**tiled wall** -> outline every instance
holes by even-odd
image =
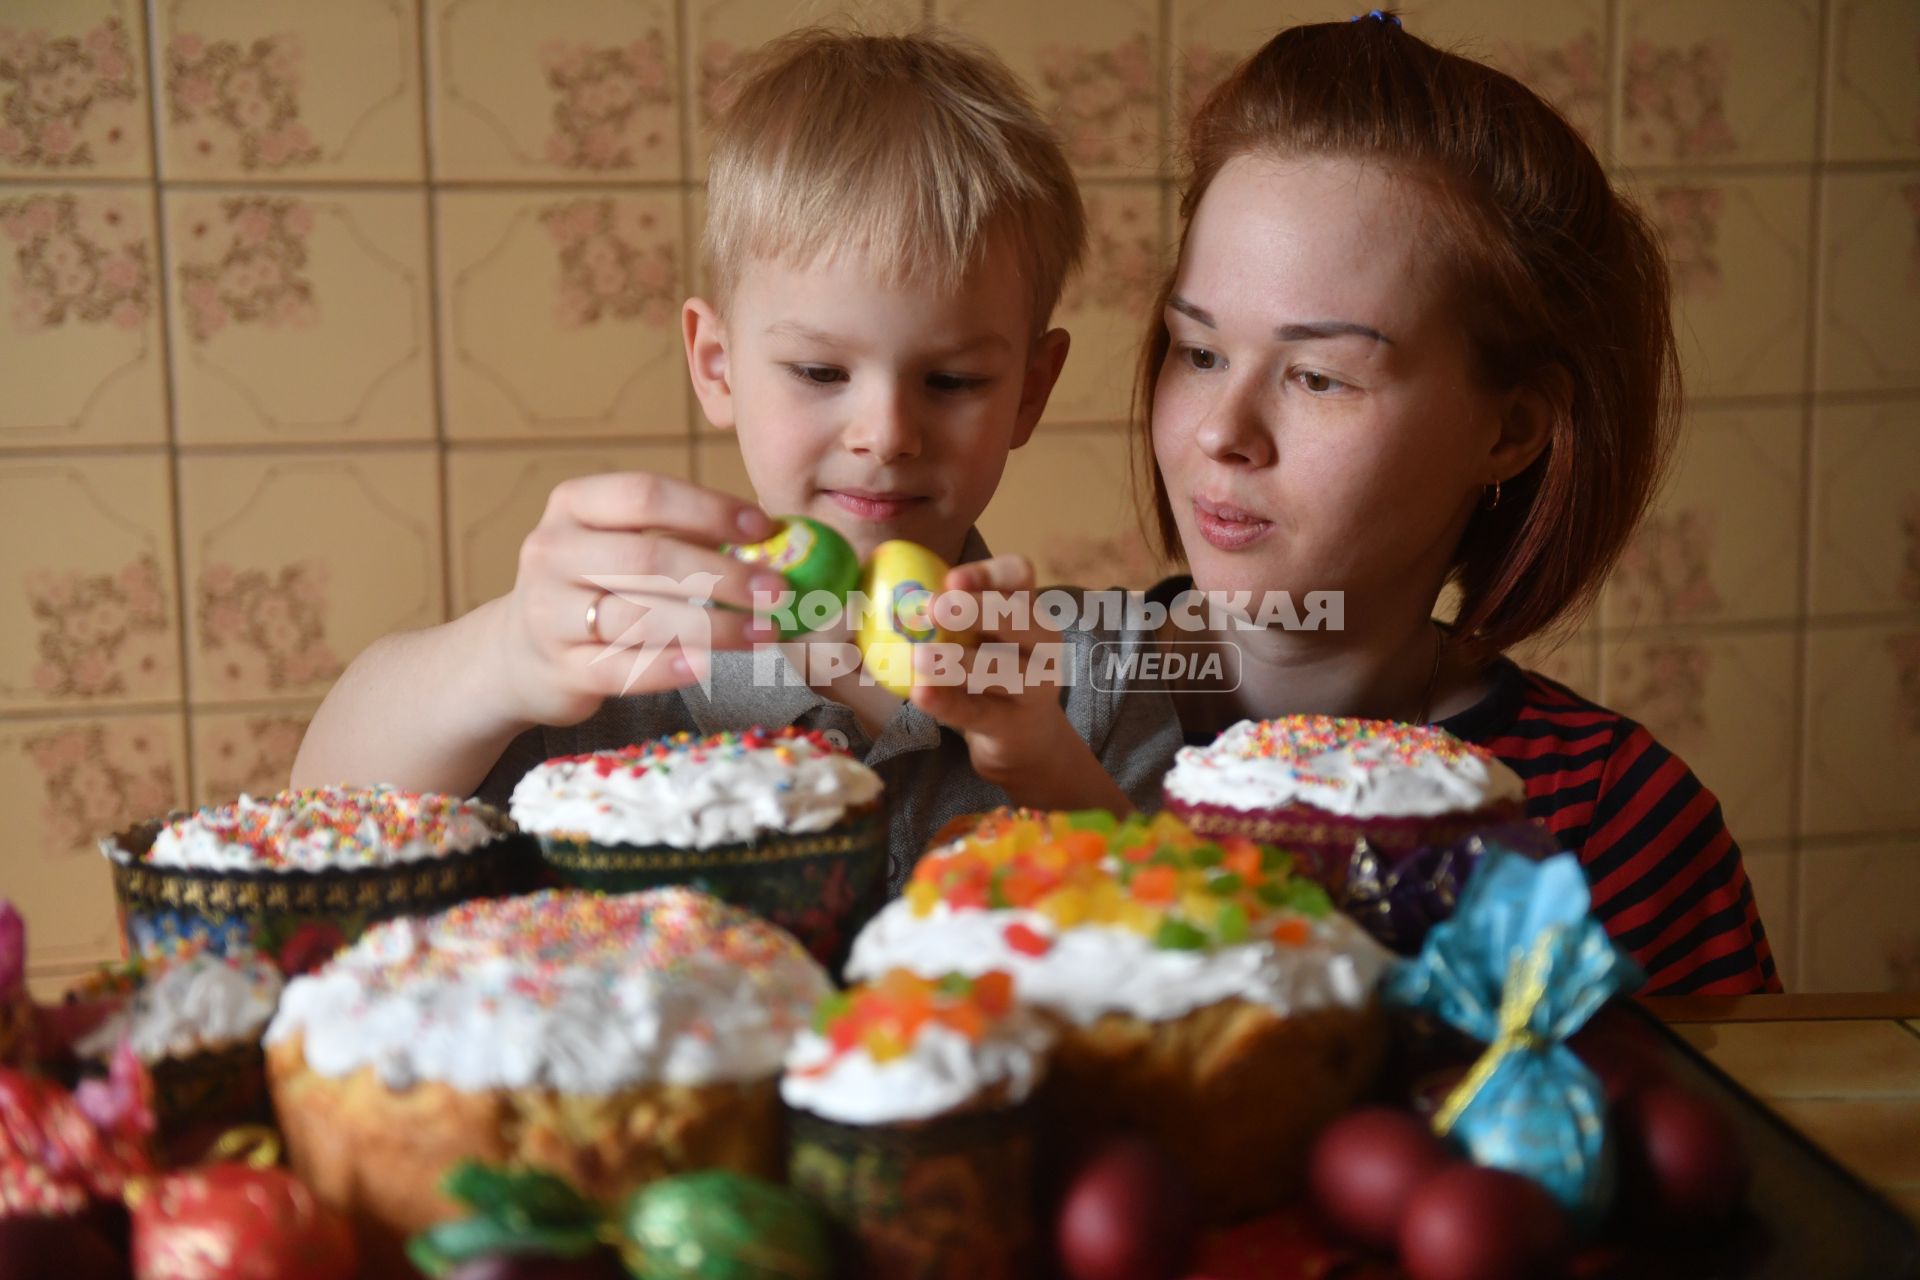
[[[97,0],[0,0],[0,813],[0,889],[25,901],[43,980],[111,950],[112,914],[93,834],[168,806],[276,784],[327,682],[375,635],[443,619],[507,587],[516,546],[557,479],[636,466],[742,488],[731,442],[703,427],[688,397],[673,317],[693,278],[704,156],[699,132],[740,52],[788,26],[845,8],[782,0]],[[1408,26],[1508,66],[1562,105],[1655,212],[1675,260],[1693,405],[1679,472],[1592,621],[1544,666],[1650,723],[1722,794],[1791,984],[1803,988],[1920,987],[1920,5],[1898,0],[1436,0],[1407,8]],[[985,38],[1030,80],[1062,126],[1094,219],[1093,264],[1066,301],[1076,349],[1041,433],[1014,461],[985,531],[1066,580],[1152,577],[1131,516],[1123,428],[1132,342],[1171,234],[1170,127],[1227,66],[1285,21],[1348,16],[1354,4],[1226,0],[877,0],[858,8],[870,26],[939,19]]]

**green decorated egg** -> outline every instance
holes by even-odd
[[[825,1225],[811,1204],[790,1189],[758,1179],[718,1169],[670,1177],[647,1185],[628,1198],[619,1214],[621,1252],[629,1272],[639,1280],[828,1280],[833,1274],[832,1253]]]
[[[761,542],[728,548],[729,554],[744,562],[764,566],[784,575],[796,594],[785,617],[780,618],[781,639],[790,639],[809,630],[801,619],[809,612],[801,608],[801,602],[814,593],[830,594],[843,605],[848,594],[859,582],[860,566],[854,549],[841,534],[822,522],[803,516],[780,517],[778,531]]]

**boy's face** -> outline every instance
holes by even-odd
[[[1066,356],[1068,338],[1060,329],[1033,340],[1029,290],[1009,241],[998,236],[955,291],[943,295],[923,285],[892,285],[878,278],[858,255],[842,254],[798,269],[757,259],[742,269],[723,325],[705,300],[689,299],[682,318],[694,389],[710,422],[737,432],[747,472],[763,509],[775,516],[804,513],[845,533],[863,558],[883,540],[908,538],[955,562],[965,536],[994,494],[1010,450],[1026,443]]]

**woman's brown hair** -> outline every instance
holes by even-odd
[[[1215,175],[1241,155],[1344,157],[1385,164],[1434,193],[1441,235],[1435,243],[1482,378],[1492,389],[1538,386],[1557,407],[1547,446],[1534,464],[1502,485],[1498,504],[1478,508],[1456,552],[1452,575],[1463,593],[1454,634],[1479,652],[1493,654],[1580,615],[1646,509],[1671,447],[1679,389],[1666,264],[1646,219],[1610,183],[1593,151],[1556,111],[1520,82],[1485,65],[1441,51],[1402,30],[1397,19],[1386,15],[1289,29],[1274,37],[1207,97],[1189,126],[1181,237]],[[1163,311],[1174,284],[1170,273],[1154,308],[1141,357],[1137,403],[1162,550],[1179,559],[1179,532],[1152,451],[1152,402],[1170,342]]]

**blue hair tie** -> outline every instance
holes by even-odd
[[[1396,27],[1404,29],[1402,21],[1398,16],[1386,13],[1378,9],[1374,9],[1365,14],[1355,16],[1349,19],[1350,24],[1370,19],[1384,23],[1390,23]]]

